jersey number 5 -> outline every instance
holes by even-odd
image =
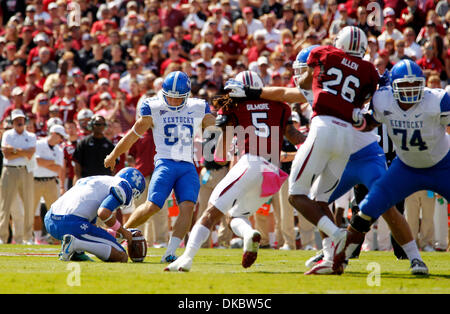
[[[418,146],[420,152],[421,151],[428,149],[428,148],[422,138],[420,130],[417,129],[413,131],[409,144],[411,146]],[[407,145],[407,130],[405,129],[398,129],[394,128],[393,130],[392,128],[393,134],[394,135],[401,135],[401,149],[405,151],[409,151],[409,149]]]
[[[343,77],[343,71],[336,67],[332,67],[325,73],[329,76],[335,76],[334,79],[322,82],[323,90],[334,95],[338,95],[339,91],[337,89],[343,80],[343,83],[340,92],[342,98],[348,102],[353,102],[356,94],[355,90],[350,86],[352,84],[355,88],[359,88],[360,84],[359,80],[356,76],[350,75],[344,78]]]
[[[266,123],[259,121],[262,119],[267,119],[267,112],[252,112],[251,115],[252,119],[252,123],[255,128],[255,134],[260,137],[266,138],[270,136],[270,131],[269,127]]]

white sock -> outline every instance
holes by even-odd
[[[319,221],[317,224],[318,229],[326,234],[330,237],[334,237],[339,231],[339,229],[328,217],[324,215]]]
[[[210,234],[210,230],[203,225],[199,223],[198,223],[196,224],[195,224],[190,233],[189,239],[184,253],[182,254],[186,256],[187,256],[192,259],[193,259],[199,249],[202,245],[208,238]]]
[[[322,246],[323,250],[322,251],[324,255],[324,257],[323,259],[327,261],[333,261],[333,241],[331,237],[327,237],[322,240]]]
[[[33,231],[33,232],[35,240],[40,240],[42,236],[42,230],[37,230]]]
[[[175,252],[176,250],[179,246],[182,240],[181,239],[177,237],[171,236],[165,253],[166,257],[168,255],[175,255]]]
[[[106,262],[109,258],[111,253],[111,246],[106,244],[96,242],[92,242],[81,240],[77,238],[75,238],[73,242],[73,247],[76,252],[81,252],[85,251],[95,255],[96,256],[100,259]]]
[[[245,218],[233,218],[230,223],[230,226],[233,232],[238,236],[242,238],[244,238],[246,234],[247,235],[253,233],[254,229],[253,229],[249,220]]]
[[[401,246],[403,250],[404,250],[410,261],[411,261],[414,259],[418,259],[422,261],[415,239]]]

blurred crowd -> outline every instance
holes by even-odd
[[[192,96],[208,99],[221,94],[226,80],[247,69],[257,72],[267,86],[294,86],[292,66],[297,54],[302,48],[316,44],[331,45],[338,31],[348,25],[355,25],[363,29],[368,38],[368,47],[365,59],[373,62],[381,75],[401,59],[408,58],[414,60],[423,68],[429,87],[449,89],[450,75],[450,0],[181,0],[4,0],[0,6],[0,107],[1,133],[13,127],[13,112],[18,109],[24,112],[27,131],[36,135],[37,139],[49,137],[52,125],[65,126],[63,149],[64,161],[58,177],[60,194],[67,190],[76,179],[87,174],[78,166],[83,163],[81,153],[73,154],[83,139],[95,133],[96,125],[104,129],[96,131],[114,145],[135,123],[138,102],[141,98],[155,95],[160,89],[165,74],[177,70],[185,71],[191,79]],[[298,113],[298,122],[306,128],[308,123],[302,104],[292,104],[293,110]],[[284,242],[279,236],[271,236],[266,245],[282,247]],[[288,244],[285,248],[316,247],[315,241],[301,245]],[[277,225],[276,219],[271,223],[265,223],[274,235]],[[198,164],[200,180],[207,182],[203,177],[205,165]],[[124,156],[116,170],[133,161]],[[448,242],[439,245],[439,249],[445,249]],[[426,244],[436,248],[435,242]]]

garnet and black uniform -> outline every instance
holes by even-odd
[[[317,201],[327,202],[338,184],[350,156],[354,151],[353,138],[355,133],[352,127],[352,114],[354,108],[362,108],[364,104],[375,92],[379,78],[378,73],[373,64],[359,58],[349,55],[343,51],[331,46],[321,46],[312,50],[307,61],[308,66],[313,68],[313,78],[312,87],[314,96],[313,109],[310,131],[305,142],[298,151],[294,160],[289,180],[289,194],[294,195],[307,195],[314,196]]]
[[[284,135],[291,113],[290,107],[286,104],[278,102],[262,100],[241,102],[238,106],[225,110],[219,110],[218,114],[227,117],[228,124],[233,124],[235,133],[238,139],[237,143],[238,147],[242,147],[239,161],[232,168],[212,192],[209,202],[225,214],[229,213],[232,217],[249,216],[258,210],[272,195],[276,194],[288,175],[279,169],[278,162]]]
[[[362,108],[364,104],[373,94],[376,90],[379,79],[379,75],[373,64],[364,60],[347,54],[343,51],[332,46],[321,46],[312,50],[307,61],[308,66],[314,68],[314,76],[312,88],[314,97],[313,106],[313,117],[319,115],[333,116],[347,122],[352,123],[352,113],[354,108]]]

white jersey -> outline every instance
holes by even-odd
[[[110,195],[114,195],[121,205],[122,208],[131,205],[132,197],[132,191],[130,186],[124,178],[103,175],[101,176],[94,176],[83,178],[77,181],[75,185],[58,199],[51,207],[52,213],[56,215],[74,215],[88,219],[90,221],[94,221],[97,216],[97,211],[104,200]]]
[[[201,135],[201,126],[204,116],[210,112],[208,103],[204,99],[188,98],[187,102],[181,110],[175,111],[168,108],[163,101],[161,90],[156,97],[144,99],[140,105],[139,112],[141,116],[151,116],[154,124],[153,133],[154,141],[156,149],[155,161],[159,159],[168,159],[180,161],[193,162],[193,144],[195,136],[199,131]]]
[[[392,141],[397,155],[406,165],[416,168],[425,168],[432,167],[445,157],[449,151],[450,145],[450,137],[446,132],[446,127],[450,122],[450,96],[442,89],[435,89],[425,88],[422,101],[406,111],[401,109],[393,95],[392,87],[388,86],[378,89],[372,99],[372,108],[374,112],[374,117],[377,121],[386,125],[388,134]]]

